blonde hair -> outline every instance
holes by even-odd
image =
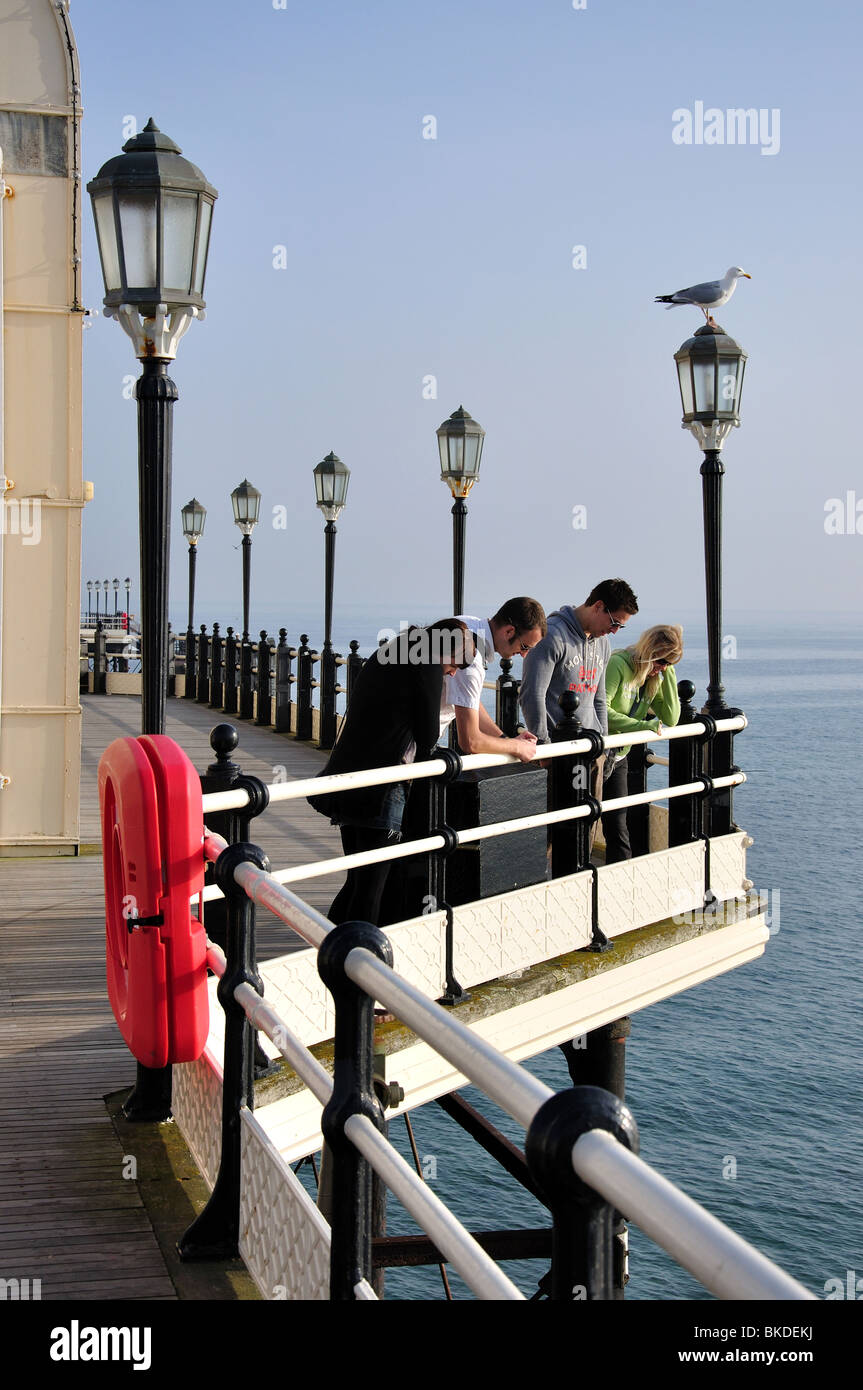
[[[683,655],[683,629],[681,625],[669,624],[660,624],[645,630],[634,645],[626,649],[632,663],[635,682],[640,689],[646,683],[645,693],[648,699],[652,699],[662,679],[662,672],[650,677],[651,666],[658,660],[664,660],[670,665],[676,665]]]

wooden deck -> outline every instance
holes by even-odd
[[[102,877],[96,773],[102,750],[115,738],[139,732],[140,701],[133,697],[83,696],[81,844],[91,849],[78,858],[3,859],[0,869],[0,1279],[41,1280],[41,1299],[172,1299],[178,1296],[139,1190],[139,1183],[124,1175],[124,1150],[105,1105],[104,1096],[132,1084],[136,1067],[114,1022],[105,989]],[[340,848],[338,832],[304,803],[273,806],[261,819],[259,840],[276,867],[329,855]],[[234,758],[245,770],[261,777],[314,775],[324,763],[324,754],[295,740],[236,721],[241,740]],[[191,701],[169,700],[167,732],[180,743],[200,770],[212,760],[208,732],[221,716]],[[259,912],[260,954],[263,960],[300,944],[294,934],[266,912]],[[330,876],[300,886],[311,903],[326,910],[342,878]]]

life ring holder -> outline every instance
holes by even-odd
[[[201,892],[204,877],[202,800],[199,777],[184,751],[171,739],[159,734],[116,739],[101,757],[98,779],[101,809],[106,916],[106,964],[109,1001],[122,1034],[133,1055],[144,1065],[156,1069],[171,1063],[196,1060],[203,1051],[209,1027],[205,928],[191,914],[190,899]]]

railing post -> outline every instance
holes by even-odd
[[[197,694],[196,699],[198,703],[209,704],[208,651],[208,641],[206,629],[206,624],[201,624],[198,643],[197,678]]]
[[[334,746],[336,735],[336,691],[337,677],[336,654],[331,647],[325,644],[321,656],[320,701],[320,736],[318,747],[323,750],[329,750]]]
[[[358,654],[359,642],[354,638],[350,643],[350,653],[347,658],[346,695],[346,709],[349,707],[356,681],[364,664],[364,659]]]
[[[275,728],[277,732],[289,733],[291,721],[291,661],[294,650],[287,642],[287,631],[282,627],[279,631],[279,639],[276,651],[276,686],[275,709]]]
[[[210,708],[221,710],[223,706],[223,684],[224,680],[223,663],[223,640],[221,636],[218,623],[214,622],[211,643]]]
[[[297,719],[296,736],[298,740],[309,741],[312,737],[312,654],[308,646],[308,634],[302,634],[300,638],[301,645],[297,652]]]
[[[98,694],[106,694],[107,672],[107,657],[106,640],[101,620],[97,620],[94,636],[93,693]]]
[[[602,736],[595,732],[583,730],[575,714],[578,704],[577,695],[571,691],[564,691],[559,700],[563,714],[552,733],[552,742],[556,743],[586,738],[591,741],[591,750],[585,753],[555,758],[551,764],[551,810],[559,810],[586,804],[591,810],[591,816],[551,826],[551,875],[556,878],[583,871],[589,867],[593,827],[601,814],[600,802],[590,793],[592,767],[602,748]]]
[[[179,1257],[186,1261],[229,1258],[238,1255],[241,1171],[241,1107],[254,1108],[253,1029],[234,994],[240,983],[248,983],[263,996],[263,984],[257,969],[255,955],[255,906],[234,880],[234,870],[240,863],[252,863],[268,873],[271,864],[261,849],[252,844],[242,843],[228,847],[216,862],[216,878],[228,905],[226,968],[217,988],[218,998],[225,1012],[225,1035],[222,1101],[222,1150],[218,1176],[207,1205],[178,1242]]]
[[[530,1173],[552,1213],[553,1227],[550,1299],[557,1301],[606,1300],[614,1298],[614,1208],[575,1174],[572,1164],[572,1147],[583,1134],[598,1128],[609,1132],[631,1152],[638,1153],[638,1129],[631,1113],[621,1101],[596,1086],[578,1086],[553,1096],[539,1108],[526,1135],[525,1153]]]
[[[690,796],[673,797],[669,800],[668,819],[668,847],[692,843],[701,836],[703,793],[696,793]],[[701,774],[703,738],[690,737],[685,739],[669,739],[669,786],[686,785],[698,780]],[[680,702],[679,727],[696,722],[699,718],[691,703],[696,688],[690,680],[681,680],[677,686]]]
[[[238,706],[237,699],[237,645],[233,627],[228,625],[226,634],[224,655],[225,667],[225,681],[223,710],[227,714],[236,714]]]
[[[648,803],[627,808],[626,815],[632,858],[646,855],[649,851],[649,823],[650,807]],[[627,795],[636,795],[647,791],[647,749],[645,744],[633,744],[627,759]]]
[[[507,737],[516,737],[518,727],[518,698],[520,682],[510,674],[512,666],[512,658],[504,657],[500,661],[501,673],[497,680],[495,697],[496,705],[495,722]]]
[[[247,720],[253,717],[252,659],[252,643],[244,638],[240,645],[240,662],[239,717]]]
[[[734,761],[734,741],[735,735],[733,731],[715,731],[705,739],[705,771],[708,777],[713,778],[734,774],[741,771]],[[733,787],[723,787],[711,792],[705,802],[705,832],[710,838],[731,833],[739,828],[734,821],[733,810]],[[730,718],[740,715],[742,711],[731,706],[714,713],[714,718]],[[704,711],[700,718],[705,719]]]
[[[256,679],[257,701],[257,712],[255,718],[256,726],[268,727],[273,724],[270,669],[271,653],[270,643],[266,630],[260,630],[260,642],[257,645],[257,672]]]
[[[427,836],[442,835],[446,842],[443,849],[428,855],[428,893],[434,910],[446,912],[445,943],[445,988],[439,1002],[449,1006],[468,1001],[472,996],[457,980],[455,971],[454,912],[447,898],[447,858],[457,844],[457,835],[447,823],[446,807],[447,801],[446,789],[462,772],[462,756],[451,749],[442,747],[435,750],[435,755],[447,762],[447,769],[441,776],[430,781],[427,785],[428,820],[423,834]],[[422,784],[414,784],[412,795],[421,790]]]
[[[197,693],[197,645],[196,638],[193,628],[189,626],[186,633],[186,645],[184,698],[189,700],[196,699]]]
[[[347,976],[344,963],[352,950],[363,947],[391,967],[393,951],[385,934],[369,923],[349,922],[334,928],[326,937],[318,952],[318,971],[333,996],[335,1010],[333,1093],[322,1114],[322,1133],[332,1155],[330,1300],[354,1301],[358,1283],[372,1280],[373,1169],[344,1133],[345,1122],[355,1114],[365,1115],[385,1134],[385,1118],[374,1089],[374,1001]]]
[[[238,733],[234,726],[223,722],[212,729],[209,741],[217,757],[200,777],[203,794],[241,788],[247,791],[250,800],[246,806],[226,811],[208,813],[207,826],[230,844],[248,841],[251,820],[263,812],[269,802],[269,793],[265,784],[257,777],[245,775],[231,757],[238,745]],[[224,949],[226,942],[226,906],[224,900],[216,899],[207,905],[205,921],[209,937]],[[216,882],[214,865],[208,863],[205,874],[205,884]]]
[[[625,1098],[625,1076],[626,1042],[631,1032],[631,1020],[626,1016],[560,1045],[560,1049],[566,1060],[573,1086],[593,1086],[601,1088],[623,1102]],[[623,1300],[626,1280],[627,1246],[626,1222],[617,1216],[614,1222],[614,1260],[611,1299]]]

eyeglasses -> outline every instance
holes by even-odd
[[[524,642],[518,642],[518,644],[515,648],[515,654],[519,654],[524,655],[532,649],[530,645]],[[514,644],[517,642],[517,637],[512,638]]]
[[[654,665],[664,669],[670,665],[669,661],[663,659],[659,659],[654,662]]]
[[[626,623],[626,619],[622,620],[617,620],[613,618],[611,612],[604,603],[603,606],[605,612],[611,621],[611,627],[612,631],[616,631],[624,627]]]

